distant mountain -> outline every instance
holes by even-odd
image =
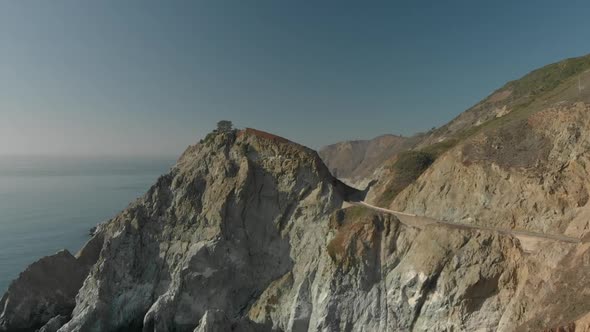
[[[369,140],[363,140],[345,141],[326,146],[320,149],[319,154],[330,170],[336,177],[349,180],[354,183],[357,180],[369,177],[376,168],[380,166],[387,160],[399,153],[415,146],[424,137],[406,137],[394,135],[382,135]]]

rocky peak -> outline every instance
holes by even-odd
[[[160,177],[147,193],[110,221],[98,227],[92,241],[82,249],[85,263],[98,246],[100,252],[77,296],[71,318],[59,331],[138,329],[164,331],[172,329],[191,330],[197,326],[201,317],[210,309],[221,310],[216,317],[241,317],[252,302],[271,282],[292,270],[298,256],[316,257],[319,252],[308,245],[324,233],[329,215],[341,206],[344,200],[358,192],[332,177],[316,152],[277,136],[253,129],[240,131],[211,133],[201,142],[188,148],[168,174]],[[4,311],[5,329],[20,328],[20,323],[14,323],[13,313]],[[68,312],[58,311],[40,317],[39,322],[50,320],[51,314],[68,316]],[[4,302],[14,302],[18,292],[8,292]],[[66,300],[73,309],[73,292]],[[29,298],[39,300],[32,293]]]

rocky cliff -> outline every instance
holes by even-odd
[[[99,226],[93,238],[75,257],[63,252],[34,264],[13,283],[3,298],[0,331],[32,330],[45,324],[43,331],[433,331],[513,330],[537,321],[529,299],[534,279],[568,252],[566,246],[554,255],[532,256],[524,253],[517,239],[492,232],[477,232],[431,225],[422,230],[402,224],[397,218],[356,207],[341,209],[345,201],[358,199],[359,192],[335,180],[315,152],[271,134],[249,129],[239,132],[211,134],[202,143],[189,147],[168,174],[162,176],[148,192],[113,219]]]
[[[98,227],[89,243],[74,256],[65,251],[38,260],[19,276],[0,300],[0,331],[218,331],[588,331],[590,307],[586,290],[590,273],[589,217],[590,109],[587,92],[580,89],[590,63],[586,57],[548,66],[502,88],[446,126],[411,144],[396,138],[369,153],[368,143],[334,150],[345,157],[335,160],[324,152],[324,157],[333,168],[351,158],[350,175],[363,168],[379,181],[368,197],[333,177],[316,152],[272,134],[250,129],[212,134],[186,150],[169,173],[161,177],[149,191],[114,218]],[[346,203],[363,199],[437,220],[487,226],[483,231],[434,223],[417,228],[394,217]],[[538,238],[533,250],[524,251],[519,239],[493,228],[535,231],[581,238],[580,243]]]

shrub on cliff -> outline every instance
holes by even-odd
[[[435,161],[436,157],[435,153],[424,151],[406,151],[401,153],[393,166],[395,176],[382,195],[380,199],[380,204],[388,204],[404,189],[413,182]]]

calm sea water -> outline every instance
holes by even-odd
[[[123,209],[132,201],[147,191],[160,175],[166,173],[174,162],[174,158],[85,158],[29,157],[0,157],[0,297],[9,284],[28,265],[39,258],[65,248],[74,254],[89,238],[88,232],[91,227],[112,217]]]

